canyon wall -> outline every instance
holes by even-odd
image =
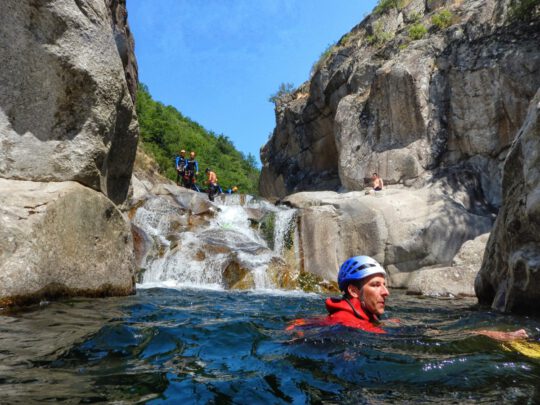
[[[510,145],[525,117],[528,104],[540,86],[539,18],[524,22],[513,17],[507,1],[433,1],[413,0],[401,9],[390,8],[381,14],[374,13],[341,39],[318,63],[311,78],[294,92],[279,99],[276,104],[276,126],[272,138],[261,150],[262,170],[260,191],[263,196],[283,197],[294,192],[309,190],[361,190],[373,172],[378,172],[387,184],[410,184],[427,173],[452,168],[475,173],[487,203],[497,207],[501,204],[500,179],[501,166]],[[449,26],[440,28],[431,21],[444,11],[450,15]],[[420,40],[411,38],[411,28],[421,25],[428,31]]]
[[[315,63],[310,80],[275,101],[276,127],[270,140],[261,150],[262,169],[260,191],[263,196],[278,198],[300,208],[300,226],[316,234],[302,236],[308,270],[330,279],[336,276],[339,264],[352,254],[371,254],[389,269],[393,285],[426,292],[442,283],[462,284],[465,289],[447,289],[470,295],[492,221],[500,209],[475,286],[480,302],[504,311],[537,312],[538,304],[538,193],[538,94],[540,86],[540,3],[515,0],[445,0],[436,1],[410,0],[376,8],[373,13],[345,35]],[[377,200],[354,192],[365,188],[376,171],[389,187]],[[332,196],[317,193],[325,190],[340,192]]]
[[[127,200],[138,137],[138,126],[134,107],[137,82],[137,67],[134,54],[134,43],[128,26],[125,0],[4,0],[0,17],[0,147],[0,193],[2,197],[0,224],[2,236],[0,244],[0,304],[5,305],[35,301],[42,297],[79,294],[91,295],[126,294],[134,291],[134,264],[131,232],[128,223],[117,207]]]

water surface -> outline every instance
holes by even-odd
[[[285,331],[286,325],[295,318],[316,316],[324,312],[323,297],[298,293],[213,291],[209,290],[152,288],[139,290],[136,296],[95,300],[79,299],[45,304],[14,314],[0,316],[0,403],[125,403],[170,404],[339,403],[540,403],[540,362],[505,348],[485,337],[469,335],[466,331],[476,328],[507,330],[525,327],[529,333],[539,336],[540,320],[514,316],[504,316],[473,308],[474,300],[445,300],[409,296],[393,290],[386,315],[401,319],[401,324],[387,327],[388,334],[381,336],[341,327],[308,329],[298,333]]]

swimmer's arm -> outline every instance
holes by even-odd
[[[515,340],[526,339],[529,337],[527,333],[524,329],[520,329],[515,331],[509,332],[496,331],[488,330],[477,330],[469,331],[469,333],[477,335],[483,335],[491,338],[498,341],[511,341]]]

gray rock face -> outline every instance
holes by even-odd
[[[480,302],[489,305],[498,310],[511,312],[540,313],[540,91],[539,89],[530,105],[527,117],[509,153],[504,165],[503,182],[503,206],[498,215],[495,226],[488,243],[481,269],[476,279],[475,289]]]
[[[115,203],[122,203],[126,199],[136,150],[138,130],[134,107],[135,86],[137,79],[132,40],[125,18],[125,2],[116,0],[87,1],[59,0],[32,1],[28,0],[4,0],[0,17],[0,58],[2,62],[0,73],[0,178],[39,181],[77,181],[105,194]]]
[[[361,254],[372,256],[388,269],[392,286],[409,289],[413,292],[440,295],[473,295],[473,278],[480,267],[480,255],[486,242],[486,238],[472,245],[464,244],[489,231],[492,225],[492,218],[487,215],[479,215],[470,209],[476,205],[463,185],[460,192],[448,193],[449,184],[444,181],[438,181],[430,188],[407,189],[402,187],[392,187],[374,195],[357,192],[341,194],[333,192],[302,192],[286,197],[284,202],[299,209],[298,218],[299,243],[302,254],[303,271],[309,272],[327,280],[336,280],[339,265],[349,257]],[[425,289],[424,273],[428,278],[438,273],[440,282],[429,283],[429,291]],[[422,268],[446,265],[446,269],[422,269]]]
[[[370,16],[337,43],[331,56],[321,62],[310,81],[276,103],[276,127],[272,137],[260,152],[263,165],[260,187],[261,195],[280,197],[303,190],[361,190],[373,172],[379,173],[386,184],[409,183],[427,173],[437,173],[442,168],[460,167],[476,174],[480,189],[488,204],[497,207],[501,205],[500,170],[509,147],[526,114],[528,104],[540,85],[540,51],[540,22],[537,18],[528,23],[513,22],[508,13],[509,0],[490,1],[436,2],[413,1],[398,13],[394,10],[379,16]],[[441,11],[444,6],[453,13],[453,25],[445,29],[437,29],[431,22],[431,16]],[[413,21],[418,18],[430,31],[426,38],[412,42],[407,33]]]
[[[123,216],[108,198],[75,182],[43,183],[0,179],[0,215],[2,222],[0,229],[0,306],[25,303],[61,295],[81,295],[94,296],[131,294],[134,290],[134,258],[131,231]]]

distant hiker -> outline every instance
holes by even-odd
[[[205,172],[207,176],[207,179],[205,183],[208,183],[208,192],[209,200],[214,202],[214,198],[215,194],[219,192],[219,188],[218,181],[216,173],[209,168],[206,168]]]
[[[373,173],[372,179],[373,185],[373,190],[376,191],[381,191],[383,188],[383,181],[379,176],[377,173]]]
[[[175,160],[175,166],[177,173],[176,183],[179,187],[180,186],[180,182],[181,178],[183,183],[184,171],[185,173],[185,167],[187,162],[187,158],[185,156],[186,151],[182,149],[176,157]]]
[[[190,156],[185,165],[184,178],[183,176],[184,187],[198,191],[198,187],[196,185],[196,177],[199,173],[199,169],[197,160],[195,158],[195,151],[190,152]]]
[[[238,187],[236,186],[231,187],[233,188],[228,188],[226,192],[228,194],[232,194],[237,192],[238,191]]]

